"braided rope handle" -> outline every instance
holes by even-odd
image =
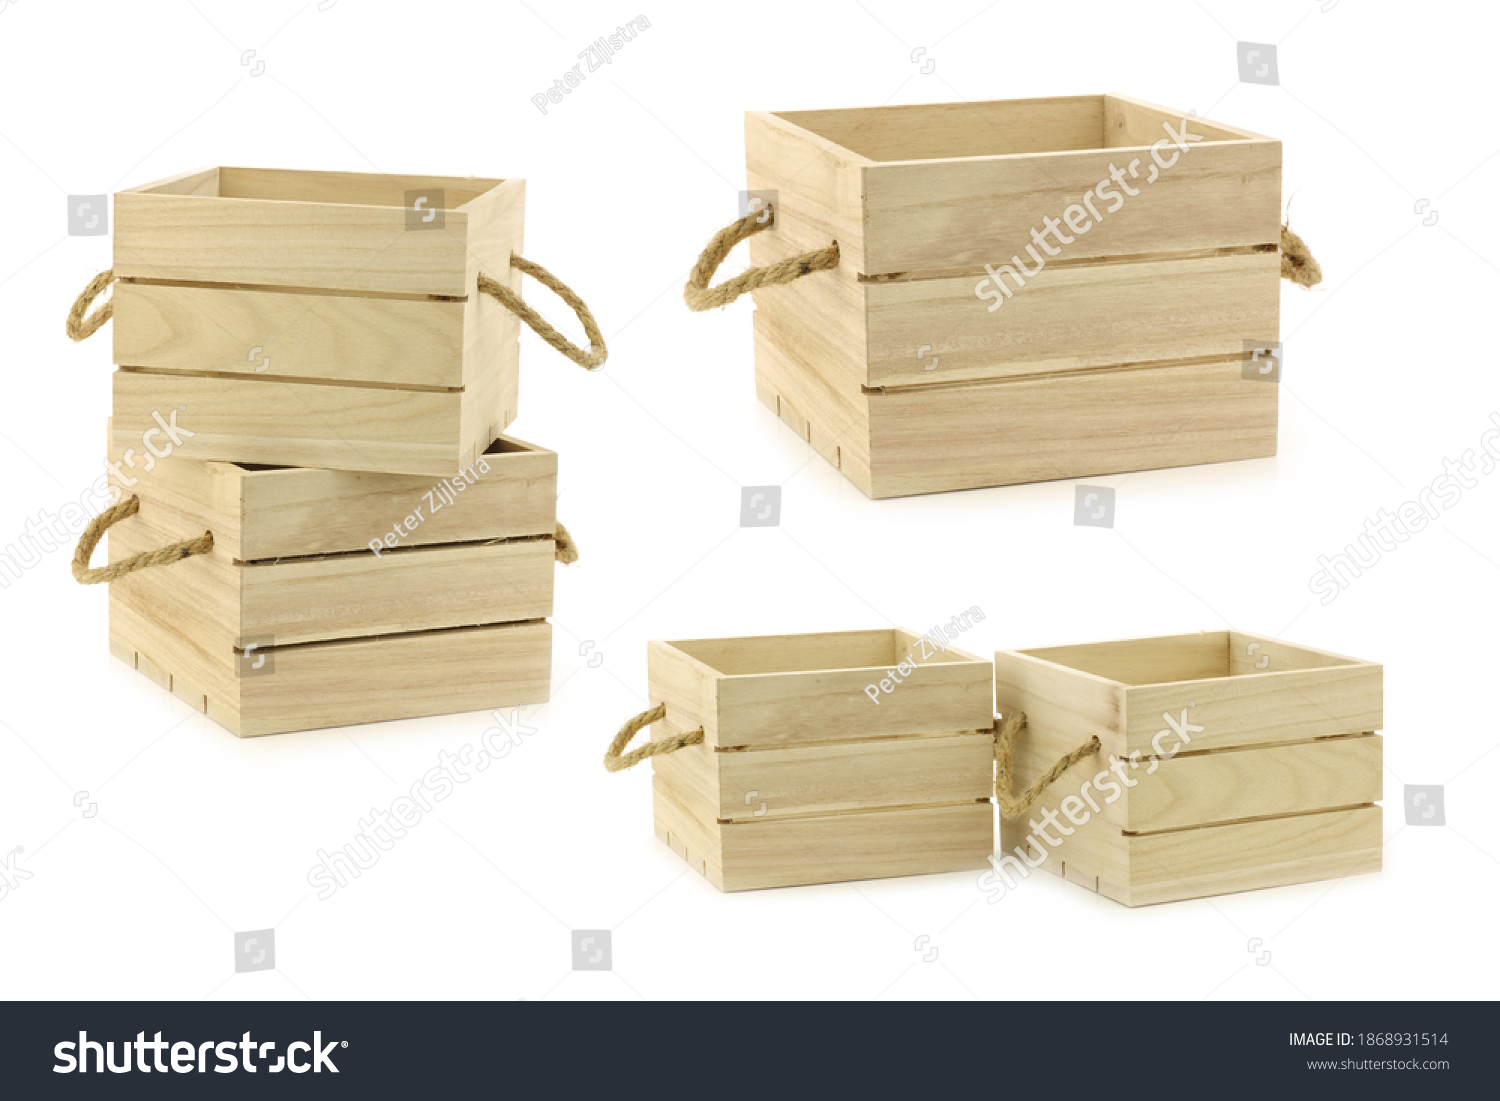
[[[690,745],[702,744],[705,736],[701,727],[691,733],[674,738],[650,742],[631,752],[624,753],[625,748],[640,730],[666,717],[666,704],[660,704],[637,715],[626,722],[611,742],[604,757],[604,766],[608,772],[617,772],[630,768],[648,758],[671,753]]]
[[[1012,763],[1016,736],[1027,723],[1024,712],[1014,712],[1006,718],[1003,724],[997,724],[994,755],[996,764],[995,791],[997,803],[1003,818],[1014,819],[1023,815],[1032,808],[1046,790],[1074,765],[1099,751],[1101,743],[1097,736],[1062,757],[1019,796],[1012,796]]]
[[[66,318],[66,333],[75,343],[91,336],[112,318],[113,311],[113,299],[108,300],[91,315],[86,313],[97,297],[116,280],[112,268],[96,276],[77,297]]]
[[[590,350],[585,352],[570,342],[507,286],[481,272],[478,277],[478,290],[491,296],[513,312],[547,343],[570,360],[587,370],[594,370],[602,366],[607,359],[608,351],[602,334],[593,315],[577,293],[542,266],[513,253],[511,257],[511,267],[531,276],[554,292],[575,312],[590,343]]]
[[[90,569],[89,562],[98,543],[107,529],[120,520],[139,512],[140,502],[139,496],[133,495],[128,499],[107,509],[93,519],[81,535],[71,565],[73,577],[81,584],[94,584],[112,581],[129,573],[154,566],[171,564],[184,558],[209,552],[213,546],[213,533],[207,530],[203,536],[132,556],[106,566]]]
[[[699,312],[725,305],[746,293],[765,287],[787,284],[810,273],[837,268],[839,261],[839,249],[837,241],[825,248],[801,254],[764,267],[752,268],[717,286],[710,286],[711,280],[729,253],[737,244],[775,225],[774,205],[768,204],[765,210],[750,213],[717,233],[705,247],[693,268],[684,290],[684,300],[691,310]]]

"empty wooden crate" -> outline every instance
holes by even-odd
[[[651,698],[664,704],[665,716],[652,727],[652,738],[667,742],[702,728],[703,742],[653,758],[656,832],[676,853],[723,891],[889,877],[982,868],[993,847],[990,663],[949,647],[943,651],[909,631],[877,631],[651,643],[648,657]]]
[[[1102,748],[1064,774],[1027,815],[1001,823],[1002,850],[994,874],[1013,882],[1037,865],[1127,905],[1140,905],[1378,871],[1382,855],[1382,700],[1382,666],[1237,631],[997,653],[995,666],[996,704],[1003,716],[1023,711],[1027,721],[1016,742],[1014,787],[1027,787],[1064,754],[1097,735]]]
[[[1258,352],[1279,340],[1281,145],[1276,140],[1113,94],[1063,98],[747,114],[747,185],[773,207],[770,228],[751,237],[751,262],[760,267],[837,243],[837,266],[755,292],[755,362],[759,398],[865,492],[877,498],[1275,455],[1279,389]]]
[[[110,581],[110,631],[112,652],[238,735],[246,736],[541,702],[549,697],[557,461],[555,453],[503,436],[491,443],[473,467],[447,478],[260,466],[180,458],[118,470],[123,498],[139,497],[139,508],[108,530],[110,562],[212,532],[212,550]]]
[[[519,293],[521,274],[510,261],[522,248],[525,181],[215,167],[120,192],[115,196],[114,293],[114,428],[122,448],[151,427],[153,412],[178,408],[195,433],[194,456],[227,461],[446,476],[472,463],[516,416],[520,325],[516,314],[476,289],[481,272]]]

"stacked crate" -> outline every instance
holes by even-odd
[[[110,645],[115,654],[240,736],[541,702],[549,698],[553,577],[557,548],[556,454],[502,434],[516,413],[520,323],[515,313],[477,290],[481,274],[519,291],[524,181],[284,171],[218,167],[125,191],[115,197],[114,406],[109,447],[114,483],[131,509],[109,529],[109,562],[210,534],[182,560],[117,576],[110,583]]]

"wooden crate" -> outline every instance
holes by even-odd
[[[110,583],[110,646],[116,655],[238,735],[245,736],[543,702],[549,697],[557,461],[556,454],[504,435],[491,443],[473,468],[435,483],[431,477],[204,462],[180,458],[120,471],[122,494],[140,497],[139,511],[109,529],[110,562],[212,532],[212,551],[123,576]]]
[[[875,498],[1271,456],[1277,448],[1278,385],[1242,376],[1249,343],[1278,341],[1281,143],[1231,126],[1189,117],[1187,130],[1203,140],[1156,146],[1183,114],[1117,95],[747,114],[748,187],[774,194],[774,225],[750,238],[751,263],[760,267],[837,242],[838,267],[755,292],[755,355],[758,397],[865,492]],[[1135,196],[1113,183],[1099,192],[1116,167]]]
[[[664,702],[667,716],[652,727],[653,739],[670,740],[702,727],[704,742],[653,758],[656,832],[663,841],[721,890],[731,891],[983,868],[993,845],[990,665],[952,647],[941,653],[908,631],[876,631],[650,643],[648,662],[652,700]],[[875,703],[865,688],[891,676],[901,679]]]
[[[517,406],[520,320],[476,288],[480,271],[519,293],[521,274],[510,261],[522,248],[525,181],[213,167],[118,193],[115,198],[114,425],[120,451],[153,425],[152,414],[181,408],[181,423],[195,433],[192,456],[199,459],[447,476],[472,463],[514,418]],[[410,192],[441,189],[440,228],[408,228]]]
[[[1016,742],[1014,789],[1027,787],[1064,754],[1097,735],[1102,748],[1063,775],[1024,818],[1001,822],[1001,872],[1014,881],[1044,853],[1046,869],[1127,905],[1140,905],[1377,871],[1381,868],[1382,710],[1382,666],[1237,631],[1218,632],[1000,653],[995,658],[996,705],[1004,716],[1023,711],[1028,721]]]

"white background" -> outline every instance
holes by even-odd
[[[212,163],[526,178],[527,253],[579,288],[600,319],[613,356],[592,376],[524,337],[522,412],[510,431],[561,454],[561,514],[582,547],[581,565],[558,573],[553,701],[526,714],[537,734],[454,795],[359,880],[321,903],[305,878],[317,852],[352,840],[357,822],[494,723],[482,713],[239,741],[108,654],[105,591],[74,584],[63,548],[0,592],[0,853],[21,845],[27,878],[0,900],[0,996],[126,998],[609,998],[1408,997],[1493,995],[1497,856],[1494,607],[1500,583],[1500,479],[1492,476],[1324,607],[1307,587],[1318,558],[1358,538],[1366,517],[1413,497],[1480,438],[1500,404],[1492,321],[1500,286],[1500,139],[1492,109],[1493,37],[1479,5],[1424,9],[1347,2],[1042,3],[452,4],[269,2],[14,3],[0,11],[0,329],[5,349],[0,544],[15,544],[28,518],[80,498],[99,473],[111,369],[108,333],[73,347],[62,320],[77,290],[111,262],[111,239],[66,236],[65,195],[111,192]],[[737,214],[745,111],[1061,95],[1118,91],[1281,138],[1292,217],[1328,273],[1314,293],[1283,285],[1285,360],[1278,459],[1091,480],[1119,487],[1114,530],[1075,527],[1070,481],[872,503],[754,400],[750,302],[690,315],[680,288],[703,241]],[[1040,873],[989,906],[971,873],[722,896],[653,837],[649,769],[608,776],[599,761],[612,731],[646,703],[645,640],[934,624],[977,604],[988,617],[962,644],[972,652],[1236,626],[1385,664],[1386,868],[1379,875],[1131,910]],[[652,25],[545,116],[530,103],[594,40],[642,13]],[[1402,783],[1446,784],[1446,828],[1403,826]],[[1238,83],[1235,40],[1279,43],[1281,87]],[[275,927],[277,970],[234,975],[232,931]],[[784,485],[780,528],[738,527],[740,485]],[[571,972],[572,928],[613,930],[613,972]],[[530,284],[527,297],[576,336],[561,304]],[[591,669],[578,650],[590,640],[605,660]],[[1273,954],[1256,967],[1251,937]]]

